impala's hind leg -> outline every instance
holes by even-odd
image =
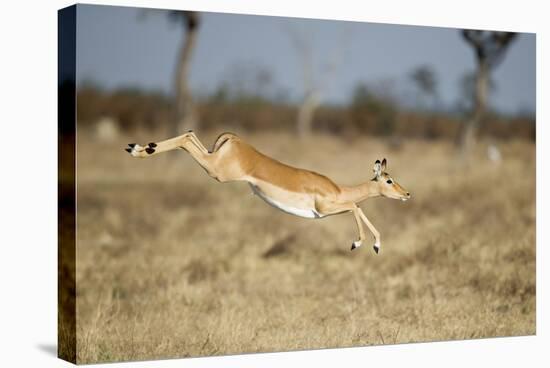
[[[193,131],[190,131],[187,133],[189,137],[198,148],[205,153],[211,153],[200,141]]]
[[[198,146],[193,140],[192,138],[186,138],[182,143],[182,144],[179,148],[186,150],[193,158],[212,178],[217,179],[219,176],[218,171],[216,168],[216,161],[214,155],[210,153],[203,147]]]
[[[137,144],[129,144],[130,148],[126,149],[133,157],[148,157],[163,152],[179,149],[183,149],[188,152],[199,165],[212,177],[221,181],[219,173],[217,169],[216,161],[216,155],[209,152],[191,131],[180,136],[155,143],[150,143],[146,146],[141,146]]]
[[[133,143],[129,144],[130,148],[126,148],[126,151],[130,153],[134,157],[144,158],[152,155],[177,149],[184,147],[184,143],[191,142],[198,149],[204,153],[208,153],[208,151],[198,139],[194,133],[191,131],[180,136],[159,142],[151,142],[144,146]]]

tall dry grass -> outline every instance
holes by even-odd
[[[103,145],[82,131],[78,138],[77,323],[77,361],[83,363],[366,345],[535,334],[535,145],[527,142],[508,142],[501,146],[504,160],[498,167],[488,162],[481,146],[471,165],[457,165],[451,144],[429,141],[406,141],[397,152],[383,140],[360,138],[346,142],[329,136],[315,136],[302,142],[283,134],[244,134],[244,138],[264,152],[293,165],[318,171],[345,185],[370,180],[374,160],[386,156],[389,171],[413,196],[407,203],[382,198],[370,199],[363,206],[365,213],[382,234],[382,252],[376,256],[369,244],[352,252],[349,247],[357,235],[353,216],[346,214],[318,220],[303,219],[279,212],[251,194],[249,187],[242,183],[221,184],[211,179],[185,152],[172,152],[143,160],[132,159],[122,150],[128,141],[147,142],[166,138],[144,133]],[[207,145],[211,145],[216,133],[198,135]]]

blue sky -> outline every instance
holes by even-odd
[[[462,39],[456,29],[367,23],[212,13],[202,13],[202,22],[191,68],[191,87],[196,94],[206,94],[215,90],[223,81],[250,80],[254,70],[267,69],[272,76],[271,90],[291,101],[300,99],[304,92],[303,63],[293,41],[292,33],[306,39],[313,56],[313,77],[322,87],[323,101],[336,103],[347,103],[355,86],[361,82],[386,88],[390,93],[404,100],[414,101],[415,93],[409,77],[411,70],[419,65],[430,65],[437,74],[441,99],[446,106],[452,106],[459,97],[458,82],[463,74],[475,69],[473,52]],[[170,21],[164,12],[125,7],[78,5],[77,15],[77,81],[90,80],[109,90],[129,86],[172,93],[174,72],[179,49],[185,33],[180,24]],[[535,35],[522,33],[511,46],[503,62],[494,70],[493,75],[497,87],[490,99],[492,106],[503,112],[535,109]],[[328,65],[334,65],[333,72],[327,73]]]

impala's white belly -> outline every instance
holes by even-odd
[[[252,191],[270,205],[287,213],[301,217],[308,218],[320,218],[324,216],[320,214],[315,210],[314,201],[309,196],[299,193],[290,192],[275,188],[270,188],[270,184],[263,183],[259,185],[249,182]],[[273,195],[268,194],[266,190],[262,190],[262,187],[269,190]]]

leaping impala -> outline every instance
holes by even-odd
[[[354,186],[337,185],[327,177],[312,171],[296,168],[282,163],[261,153],[234,134],[228,133],[221,134],[216,140],[211,151],[207,150],[194,133],[191,131],[180,136],[163,141],[142,146],[133,143],[125,150],[135,157],[142,158],[177,149],[185,149],[211,177],[221,182],[242,181],[248,182],[253,192],[269,204],[287,213],[306,218],[319,218],[349,212],[353,212],[360,238],[352,243],[351,250],[361,246],[366,237],[363,222],[374,235],[375,241],[373,248],[377,254],[380,248],[380,234],[357,205],[369,198],[380,196],[406,201],[411,195],[402,187],[385,171],[387,162],[385,158],[381,162],[377,159],[373,169],[375,176],[370,181]]]

